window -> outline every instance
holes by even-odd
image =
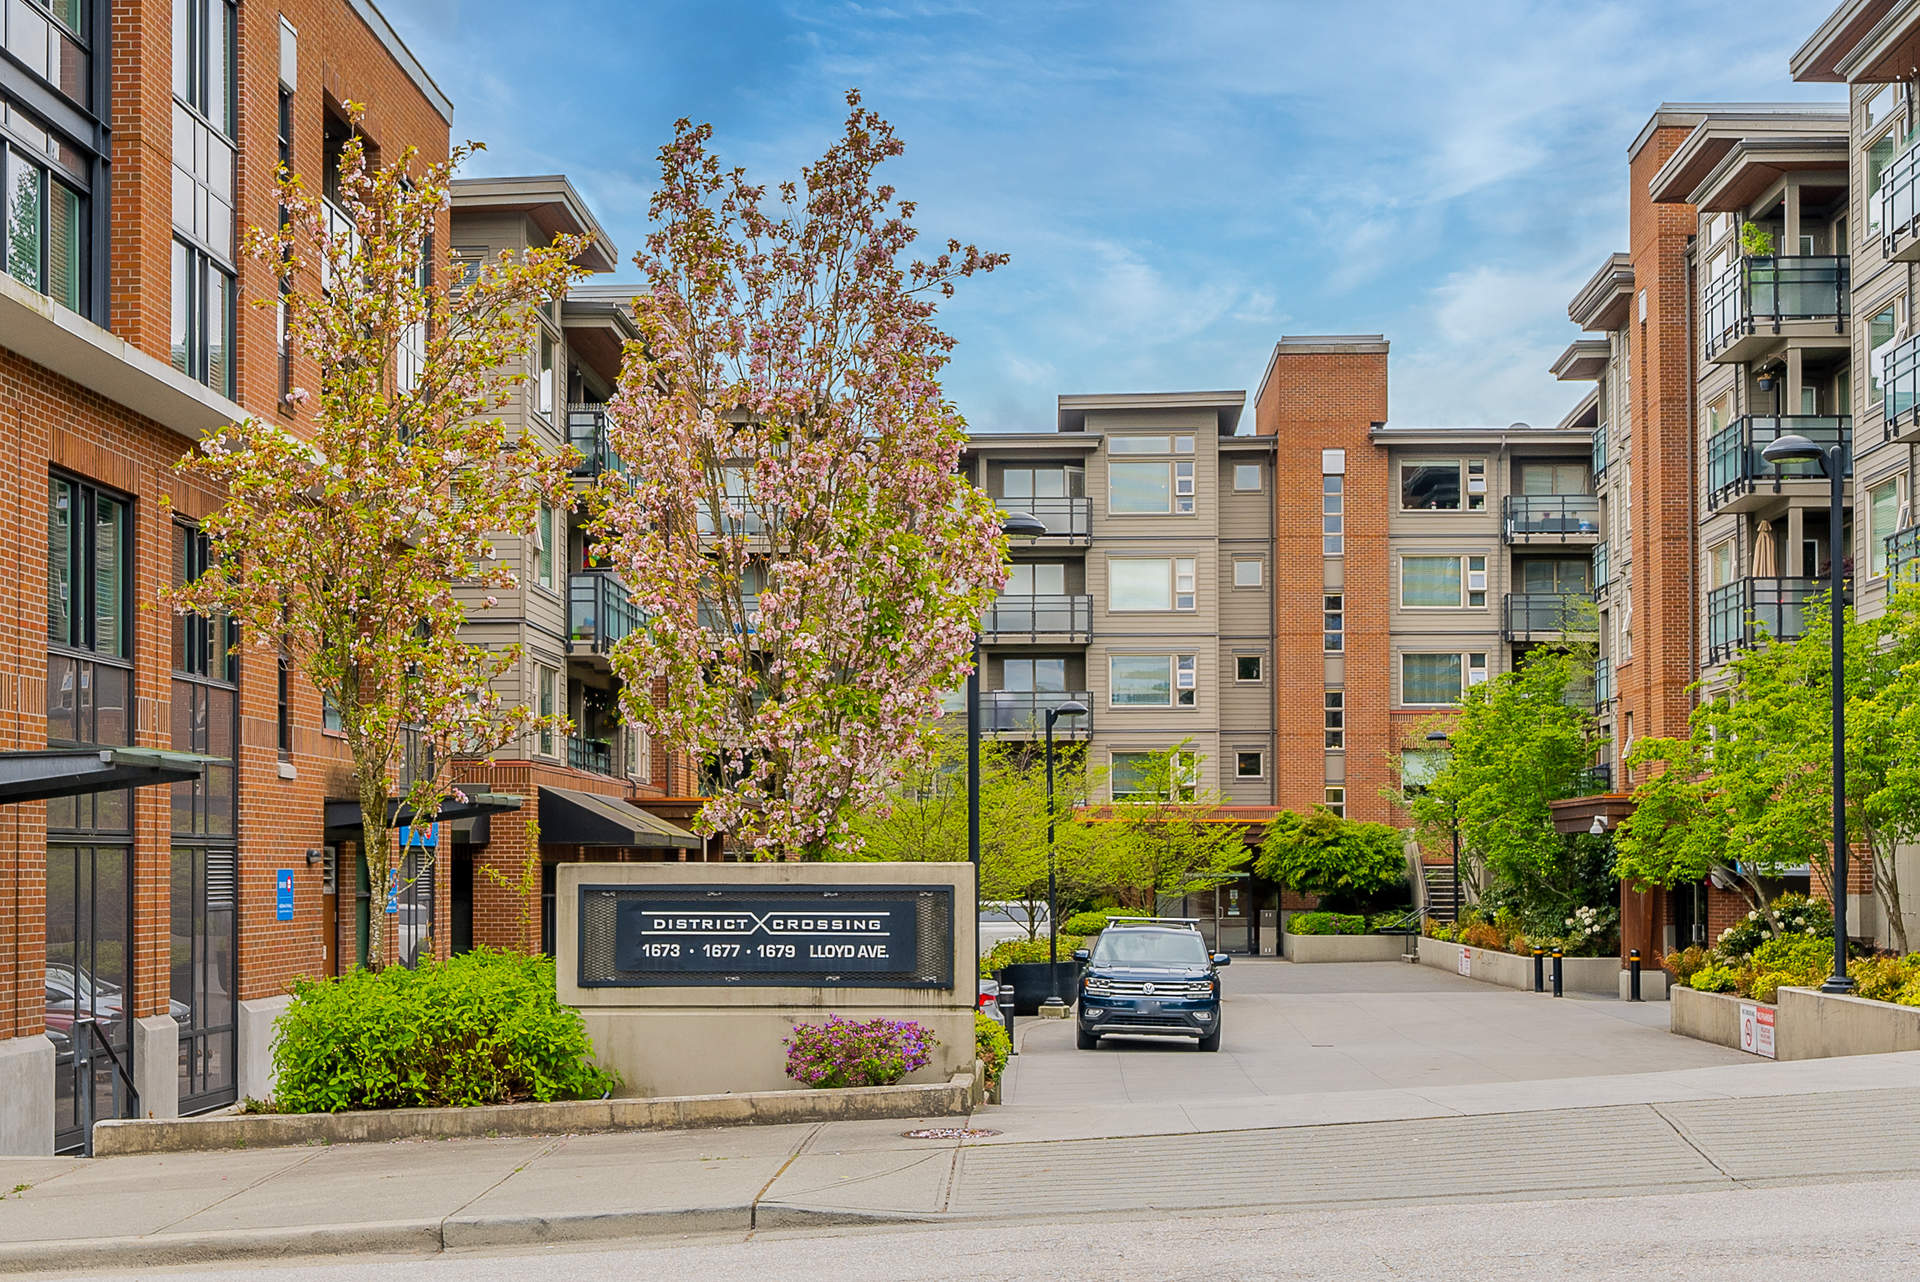
[[[1116,514],[1192,514],[1195,510],[1196,481],[1195,462],[1191,458],[1160,462],[1109,462],[1109,512]],[[1112,455],[1174,454],[1191,455],[1194,450],[1194,437],[1154,435],[1109,438],[1108,449]]]
[[[0,135],[0,213],[7,231],[0,239],[0,263],[13,278],[76,312],[85,312],[84,273],[87,235],[83,215],[83,196],[54,168],[45,163],[47,152],[58,154],[75,166],[80,163],[74,150],[18,113],[0,109],[12,132],[38,144],[39,156],[20,147],[18,139]]]
[[[1196,794],[1199,782],[1199,759],[1195,754],[1180,752],[1170,754],[1135,751],[1117,751],[1112,754],[1111,791],[1115,800],[1139,797],[1162,800],[1190,800]]]
[[[1896,328],[1895,307],[1890,304],[1870,318],[1868,330],[1868,387],[1867,402],[1869,406],[1881,406],[1883,397],[1883,379],[1887,349],[1893,344]],[[1878,209],[1878,202],[1871,202],[1869,208]]]
[[[1484,510],[1486,499],[1486,464],[1484,460],[1471,460],[1466,464],[1467,478],[1467,506],[1469,510]]]
[[[1403,556],[1401,562],[1401,604],[1403,608],[1459,608],[1462,604],[1462,558],[1458,556]]]
[[[1325,690],[1324,695],[1324,745],[1327,750],[1344,751],[1344,690]]]
[[[543,327],[540,337],[537,356],[538,363],[535,382],[535,410],[550,421],[554,413],[556,372],[555,367],[555,340]]]
[[[1018,692],[1063,693],[1067,691],[1067,660],[1063,658],[1009,659],[1004,660],[1001,689]]]
[[[1401,469],[1401,505],[1403,510],[1459,510],[1461,506],[1461,464],[1456,461],[1423,461],[1403,463]]]
[[[1591,562],[1580,559],[1543,559],[1535,558],[1516,563],[1515,569],[1520,591],[1531,594],[1584,594],[1590,589]]]
[[[172,664],[175,671],[232,683],[238,680],[237,626],[231,618],[211,620],[196,614],[175,614],[172,619]],[[191,526],[177,521],[173,526],[173,582],[178,587],[199,579],[213,564],[213,550],[206,534]]]
[[[536,558],[536,580],[539,586],[551,589],[554,585],[555,552],[554,523],[555,512],[551,506],[543,502],[540,506],[534,537]]]
[[[1064,563],[1039,563],[1023,562],[1010,565],[1008,579],[1002,591],[1005,596],[1060,596],[1066,593],[1065,579],[1066,567]]]
[[[1586,463],[1576,461],[1556,462],[1536,462],[1525,462],[1520,465],[1520,493],[1524,495],[1564,495],[1583,494],[1588,491]]]
[[[1237,463],[1233,465],[1232,481],[1234,492],[1260,492],[1263,488],[1263,467],[1259,464]]]
[[[283,654],[278,658],[277,666],[276,743],[279,755],[283,760],[291,758],[292,735],[290,701],[290,666],[288,658]]]
[[[1241,683],[1260,683],[1263,679],[1263,655],[1236,655],[1236,680]]]
[[[48,541],[48,636],[53,644],[126,659],[130,654],[130,586],[131,558],[129,504],[81,482],[55,475],[50,482]]]
[[[1483,653],[1470,653],[1466,656],[1467,662],[1467,685],[1471,686],[1483,683],[1487,680],[1488,673],[1487,656]]]
[[[175,369],[227,396],[233,396],[234,277],[204,252],[176,239],[172,246],[171,357]]]
[[[1467,603],[1470,608],[1484,608],[1486,604],[1487,573],[1485,556],[1470,556],[1466,558],[1467,570],[1467,584],[1468,598]]]
[[[1190,435],[1171,436],[1165,435],[1139,435],[1135,436],[1113,436],[1108,439],[1108,451],[1113,454],[1192,454],[1194,450],[1194,437]]]
[[[339,734],[344,732],[341,710],[331,696],[322,692],[322,728],[324,732]]]
[[[1324,598],[1324,633],[1323,648],[1325,653],[1342,653],[1344,649],[1344,594],[1326,594]]]
[[[1896,477],[1868,489],[1870,575],[1881,576],[1887,574],[1888,560],[1887,538],[1897,531],[1901,524],[1900,479]]]
[[[1002,497],[1012,499],[1083,497],[1085,492],[1085,470],[1078,467],[1007,467],[1002,474]]]
[[[1344,817],[1345,790],[1344,786],[1328,785],[1324,791],[1324,803],[1327,809],[1337,816]]]
[[[1233,565],[1233,583],[1236,588],[1259,588],[1263,582],[1263,562],[1257,558],[1235,558]]]
[[[1237,779],[1256,780],[1264,778],[1264,753],[1257,751],[1238,751],[1235,756],[1235,775]]]
[[[1197,655],[1166,655],[1110,655],[1110,703],[1117,707],[1195,707],[1197,700]]]
[[[1190,611],[1196,609],[1195,562],[1192,558],[1136,558],[1114,557],[1109,559],[1109,608],[1114,611]]]
[[[1735,579],[1735,546],[1733,540],[1726,540],[1712,547],[1709,551],[1709,586],[1716,588],[1725,586]]]
[[[1411,706],[1450,706],[1458,702],[1464,687],[1461,655],[1454,653],[1433,654],[1425,653],[1402,654],[1401,703]]]
[[[172,185],[171,200],[175,242],[172,250],[171,355],[175,369],[229,397],[233,394],[234,273],[235,7],[229,0],[175,0],[173,39]]]
[[[556,755],[556,734],[551,719],[556,716],[559,675],[555,668],[544,665],[536,665],[536,716],[543,719],[538,732],[538,751],[540,755],[551,757]]]
[[[417,386],[425,364],[428,333],[425,314],[407,324],[398,337],[395,354],[395,386],[397,391],[408,392]],[[414,286],[420,293],[420,306],[429,307],[428,295],[432,285],[433,239],[430,231],[423,240],[419,257],[414,269]]]
[[[1344,556],[1343,476],[1326,473],[1323,477],[1323,556]]]

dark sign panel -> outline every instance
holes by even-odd
[[[952,986],[953,916],[951,887],[837,887],[833,889],[626,885],[581,887],[581,982],[582,986],[753,985],[948,987]]]

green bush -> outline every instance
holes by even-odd
[[[1752,956],[1760,946],[1779,935],[1831,939],[1833,925],[1830,905],[1825,901],[1788,891],[1771,902],[1768,913],[1752,911],[1722,932],[1711,951],[1725,964],[1738,963]],[[1779,920],[1777,931],[1773,920]]]
[[[993,975],[1006,965],[1026,963],[1045,963],[1049,961],[1049,938],[1043,937],[1036,939],[1017,939],[1004,941],[992,947],[980,961],[980,976],[985,977]],[[1087,945],[1087,941],[1078,935],[1063,933],[1058,936],[1058,960],[1064,963],[1070,961],[1072,952]]]
[[[1692,945],[1684,949],[1668,953],[1660,959],[1660,965],[1667,973],[1671,982],[1677,986],[1688,984],[1692,976],[1708,963],[1708,952],[1700,945]]]
[[[1902,1002],[1902,991],[1920,980],[1920,954],[1910,954],[1903,957],[1872,957],[1860,959],[1851,965],[1850,974],[1855,981],[1857,995],[1869,999],[1890,1002]]]
[[[1368,930],[1372,932],[1399,931],[1407,929],[1410,923],[1417,929],[1417,920],[1413,918],[1409,909],[1395,909],[1371,914],[1368,918]]]
[[[1818,981],[1826,977],[1831,965],[1832,943],[1830,938],[1802,936],[1779,936],[1760,945],[1753,953],[1753,966],[1757,972],[1777,971],[1803,977],[1799,982]]]
[[[336,980],[296,980],[290,1006],[277,1022],[275,1112],[309,1112],[472,1105],[602,1097],[618,1085],[617,1077],[591,1064],[592,1046],[579,1013],[558,1003],[553,960],[482,949],[413,969],[356,970]]]
[[[1695,971],[1689,982],[1689,986],[1698,991],[1718,993],[1731,993],[1738,989],[1740,977],[1739,972],[1729,967],[1715,964],[1708,964]]]
[[[1006,1064],[1011,1050],[1010,1040],[1002,1020],[986,1014],[976,1012],[976,1056],[984,1064],[986,1085],[990,1089],[997,1083]]]
[[[1305,813],[1284,810],[1269,823],[1254,869],[1263,877],[1295,891],[1333,897],[1357,907],[1372,907],[1378,897],[1405,885],[1406,869],[1403,833],[1389,825],[1342,818],[1320,805]]]
[[[1361,915],[1324,912],[1304,912],[1294,914],[1287,920],[1286,931],[1296,935],[1357,935],[1366,933],[1368,928],[1367,919]]]
[[[1778,988],[1785,986],[1805,986],[1805,979],[1796,973],[1783,971],[1763,971],[1756,974],[1748,986],[1747,995],[1759,1002],[1771,1004],[1777,1001]]]
[[[1086,911],[1069,916],[1061,924],[1061,930],[1066,933],[1078,936],[1090,936],[1098,934],[1105,929],[1112,914],[1105,911]]]

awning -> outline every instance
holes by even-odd
[[[700,850],[704,844],[702,838],[621,799],[604,795],[542,786],[539,792],[540,839],[544,843],[592,846],[622,846]]]
[[[165,784],[193,779],[208,765],[221,759],[196,754],[127,747],[0,751],[0,804],[65,797],[123,788]]]
[[[521,808],[525,798],[514,794],[493,793],[465,788],[466,801],[450,796],[443,802],[434,818],[438,822],[451,822]],[[350,839],[363,827],[360,802],[350,799],[330,799],[325,802],[325,826],[328,840]],[[388,798],[388,823],[390,827],[412,823],[412,809],[401,798]]]

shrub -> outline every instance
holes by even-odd
[[[1756,971],[1776,971],[1802,976],[1817,982],[1826,976],[1830,967],[1832,955],[1831,939],[1802,936],[1774,937],[1756,948],[1753,955],[1753,965]]]
[[[1904,957],[1872,957],[1861,959],[1851,965],[1850,972],[1856,983],[1856,992],[1861,997],[1880,1001],[1899,1002],[1904,989],[1920,980],[1920,954],[1911,954]]]
[[[1367,920],[1364,916],[1326,912],[1302,912],[1293,914],[1287,921],[1286,932],[1298,935],[1357,935],[1367,933]]]
[[[479,948],[443,962],[428,962],[415,969],[356,970],[336,980],[296,980],[289,1009],[279,1018],[273,1057],[277,1081],[273,1107],[278,1112],[336,1112],[345,1110],[454,1106],[601,1097],[618,1085],[618,1077],[591,1064],[592,1046],[579,1013],[558,1003],[552,960]]]
[[[1747,990],[1743,995],[1750,996],[1759,1002],[1771,1004],[1776,1002],[1778,989],[1784,986],[1805,986],[1806,982],[1803,976],[1793,972],[1779,971],[1757,971],[1746,986]]]
[[[1696,971],[1690,978],[1689,986],[1698,991],[1717,993],[1730,993],[1738,990],[1740,978],[1739,973],[1730,967],[1709,963]]]
[[[1001,1019],[977,1011],[975,1021],[977,1058],[984,1064],[986,1086],[990,1089],[998,1082],[1010,1055],[1011,1047],[1005,1025]]]
[[[1410,910],[1398,909],[1371,914],[1368,919],[1368,930],[1374,932],[1397,931],[1404,930],[1410,919]]]
[[[989,950],[980,962],[980,975],[985,978],[993,975],[1006,965],[1025,963],[1046,963],[1049,959],[1049,938],[1043,937],[1036,939],[1016,939],[1001,942]],[[1058,957],[1061,962],[1069,962],[1073,951],[1086,946],[1086,940],[1075,934],[1062,933],[1058,937]]]
[[[1336,897],[1355,906],[1371,906],[1372,899],[1403,886],[1407,872],[1403,833],[1388,825],[1338,817],[1321,805],[1306,813],[1283,811],[1269,823],[1255,866],[1257,873],[1294,891]]]
[[[1063,921],[1060,928],[1063,932],[1078,936],[1090,936],[1098,934],[1105,929],[1112,914],[1105,911],[1087,911],[1071,915]]]
[[[804,1085],[817,1088],[843,1088],[894,1084],[931,1061],[931,1049],[939,1043],[930,1030],[917,1022],[879,1018],[861,1023],[830,1014],[824,1024],[796,1024],[793,1036],[786,1039],[788,1076]]]
[[[1731,964],[1743,961],[1753,955],[1758,948],[1777,934],[1807,937],[1831,936],[1833,926],[1830,906],[1825,901],[1790,892],[1779,896],[1770,904],[1767,914],[1753,909],[1741,920],[1723,931],[1712,950],[1723,963]],[[1780,925],[1776,932],[1773,922],[1777,919]]]
[[[1708,954],[1706,949],[1698,945],[1692,945],[1682,950],[1665,954],[1659,961],[1660,966],[1667,974],[1671,983],[1677,986],[1687,985],[1692,976],[1708,963]]]

